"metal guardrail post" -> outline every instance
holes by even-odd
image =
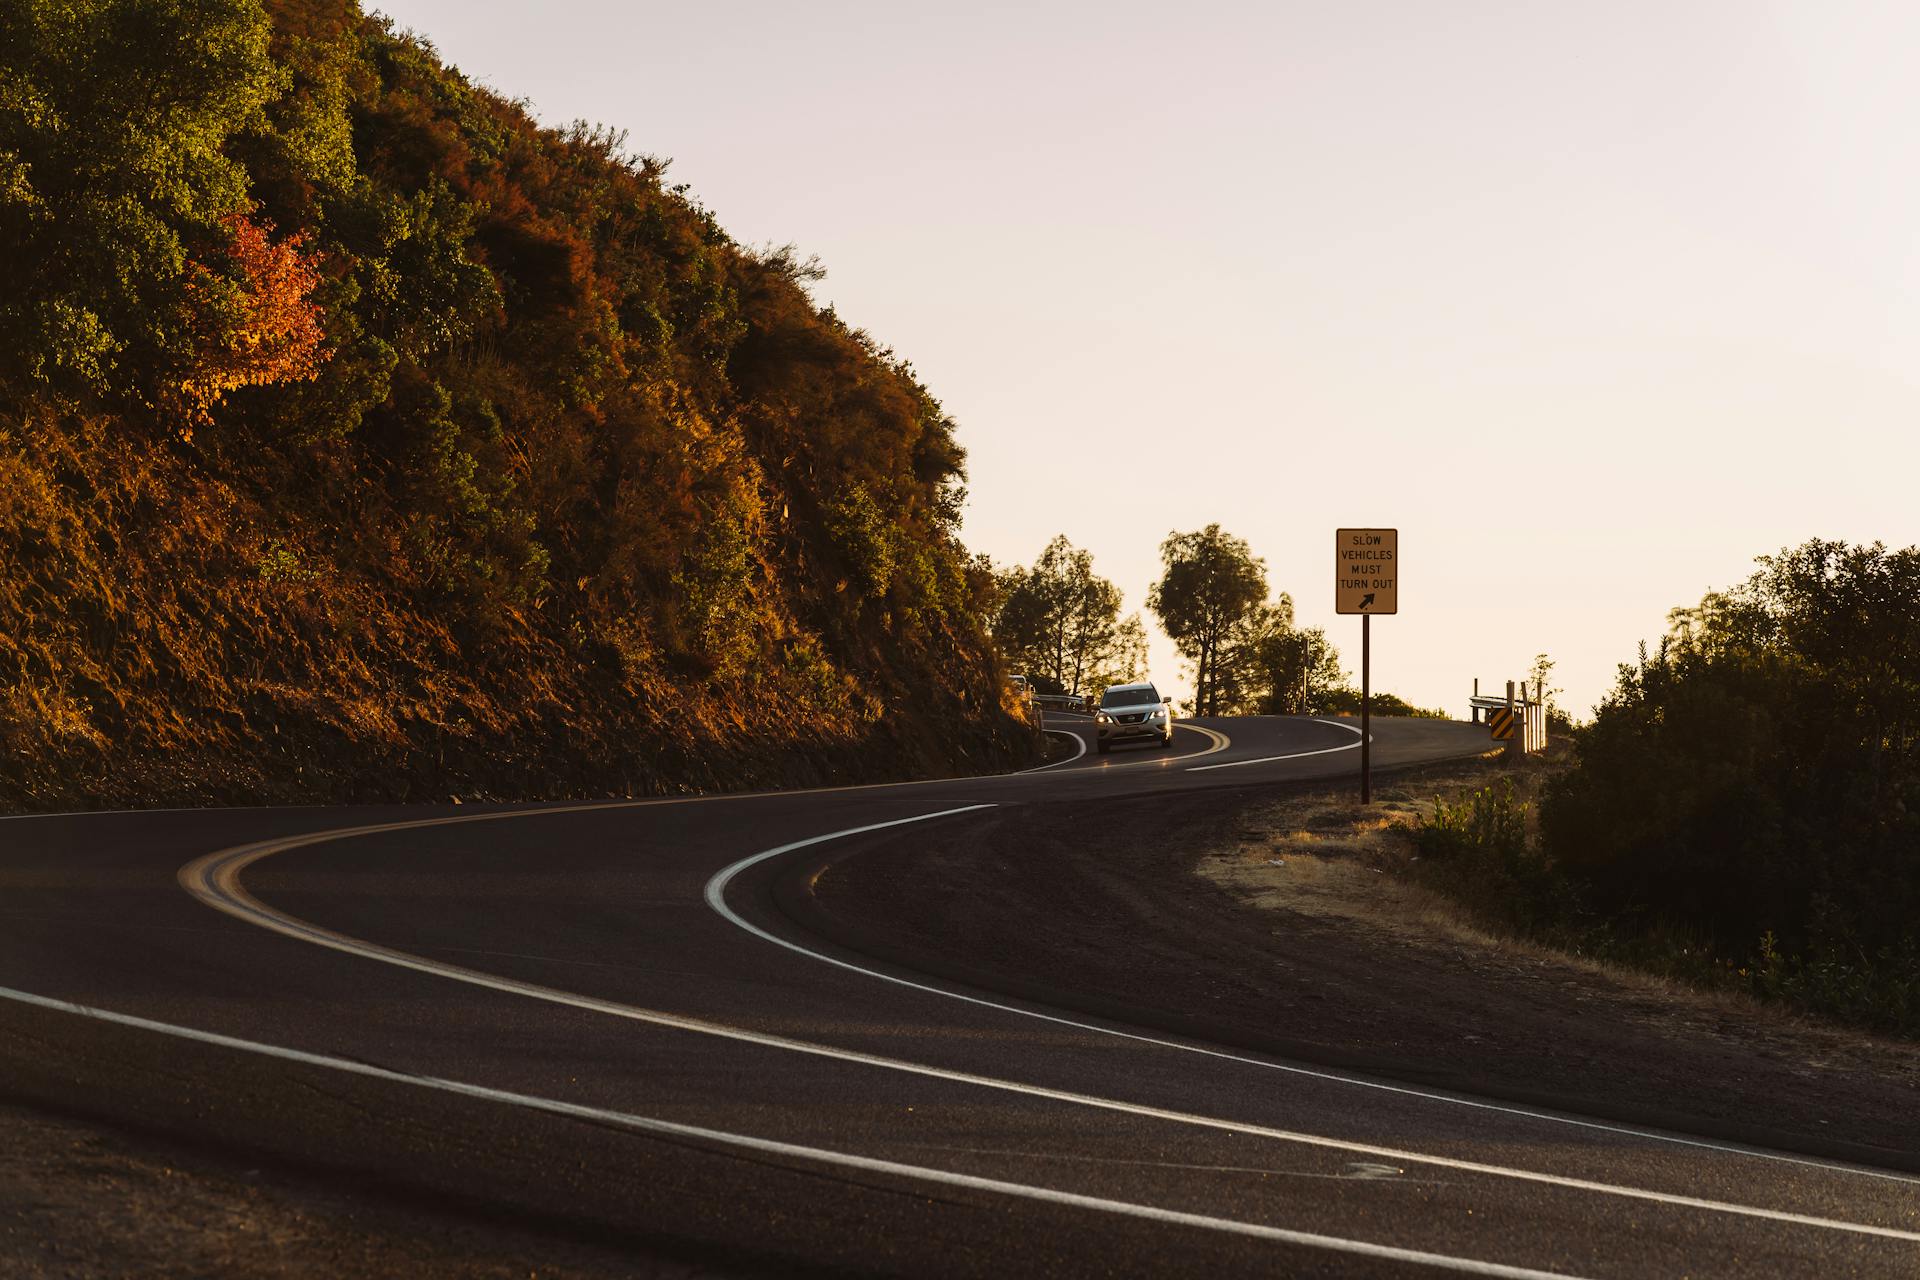
[[[1547,704],[1543,681],[1508,681],[1504,701],[1499,694],[1481,694],[1479,681],[1476,677],[1470,707],[1471,723],[1493,725],[1495,713],[1502,710],[1515,721],[1514,738],[1504,740],[1509,755],[1542,753],[1548,749]]]
[[[1506,760],[1510,762],[1517,757],[1524,755],[1525,749],[1525,733],[1523,729],[1507,739],[1504,753]],[[1515,682],[1508,680],[1506,690],[1506,709],[1510,717],[1515,711]]]

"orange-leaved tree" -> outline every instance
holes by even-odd
[[[210,411],[235,389],[312,379],[326,357],[320,310],[312,295],[320,277],[316,263],[304,250],[305,233],[274,242],[270,224],[257,223],[244,212],[225,218],[226,239],[203,259],[190,260],[185,285],[191,336],[189,363],[173,388],[176,408],[184,415],[183,433],[210,420]]]

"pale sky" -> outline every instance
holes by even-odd
[[[1672,608],[1745,578],[1755,557],[1814,536],[1919,543],[1920,172],[1908,137],[1920,115],[1920,5],[1819,2],[1183,4],[633,3],[393,0],[379,7],[468,74],[556,125],[579,117],[629,130],[631,149],[659,156],[741,243],[794,243],[830,272],[815,296],[909,358],[958,423],[971,460],[967,545],[1024,564],[1063,532],[1141,609],[1167,532],[1217,522],[1250,542],[1306,624],[1323,624],[1357,674],[1360,620],[1333,615],[1333,530],[1344,525],[1400,528],[1400,613],[1374,628],[1374,685],[1462,715],[1473,678],[1503,683],[1549,652],[1568,706],[1583,716]],[[1153,676],[1184,691],[1173,646],[1154,633]]]

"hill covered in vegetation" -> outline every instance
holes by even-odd
[[[1775,1001],[1872,1029],[1920,1038],[1920,603],[1920,550],[1814,539],[1765,557],[1747,581],[1669,613],[1670,632],[1618,669],[1615,686],[1588,724],[1573,729],[1574,753],[1537,774],[1534,787],[1486,787],[1438,808],[1419,834],[1423,881],[1466,902],[1482,924],[1668,977]],[[1536,823],[1525,795],[1530,788],[1540,797]]]
[[[552,130],[440,63],[431,48],[344,0],[6,0],[0,7],[0,236],[11,259],[0,292],[0,805],[19,808],[130,802],[582,795],[838,780],[1003,767],[1033,751],[1031,733],[1008,709],[957,530],[964,458],[951,422],[905,361],[810,299],[815,269],[788,251],[749,251],[617,134],[584,125]]]

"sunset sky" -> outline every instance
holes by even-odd
[[[1326,624],[1350,670],[1358,667],[1359,620],[1333,615],[1333,530],[1340,525],[1400,528],[1400,614],[1375,626],[1375,685],[1462,715],[1472,680],[1504,681],[1546,650],[1570,708],[1583,715],[1670,609],[1747,576],[1754,557],[1812,537],[1919,542],[1920,181],[1907,138],[1920,112],[1920,8],[1846,3],[842,4],[647,4],[406,0],[379,7],[473,77],[557,125],[579,117],[624,128],[744,244],[793,243],[828,269],[816,296],[909,358],[956,419],[972,460],[966,543],[1003,561],[1030,562],[1055,532],[1086,548],[1140,609],[1166,533],[1215,521],[1251,542],[1306,624]],[[1173,647],[1155,633],[1154,676],[1182,689]]]

